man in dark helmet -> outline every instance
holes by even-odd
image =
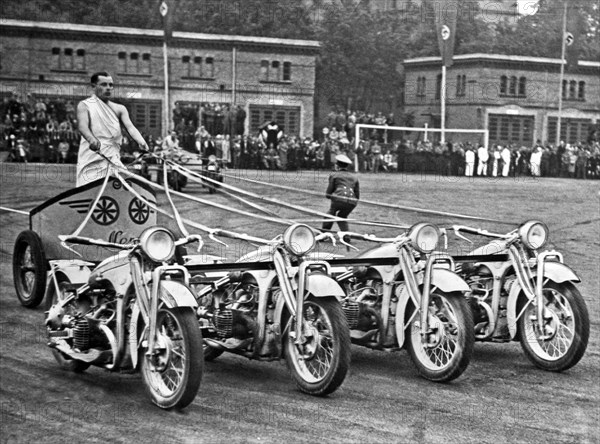
[[[360,197],[359,182],[355,174],[348,170],[352,162],[345,154],[340,154],[335,157],[337,171],[334,171],[329,177],[329,184],[326,193],[326,198],[331,199],[331,205],[328,214],[341,218],[347,218],[356,206]],[[348,231],[349,227],[347,221],[338,221],[339,228],[343,231]],[[324,222],[322,228],[325,232],[329,230],[333,227],[333,222]]]

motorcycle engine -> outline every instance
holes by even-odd
[[[475,325],[485,322],[489,322],[488,316],[486,310],[481,306],[484,304],[491,306],[492,302],[493,286],[493,277],[479,274],[472,274],[465,279],[471,289],[471,290],[467,295],[467,300],[472,311]]]
[[[345,313],[350,329],[369,330],[376,326],[378,316],[374,316],[377,312],[381,313],[381,308],[383,292],[382,281],[375,279],[359,280],[349,285],[348,297],[342,306]]]
[[[237,286],[227,295],[227,299],[219,304],[219,308],[214,312],[213,323],[217,331],[218,336],[223,339],[233,337],[243,339],[253,336],[255,323],[254,319],[257,306],[259,288],[255,283],[245,283]]]

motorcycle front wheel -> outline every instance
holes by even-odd
[[[422,338],[420,324],[420,313],[417,314],[409,327],[410,331],[407,334],[407,348],[413,363],[420,375],[429,380],[436,382],[448,382],[460,376],[468,366],[472,356],[474,347],[474,326],[472,314],[465,299],[459,294],[449,294],[436,290],[430,294],[429,313],[429,330],[424,338]]]
[[[351,347],[349,330],[345,315],[338,301],[334,297],[320,298],[310,297],[305,300],[302,318],[304,325],[305,342],[296,345],[293,333],[295,329],[295,320],[288,322],[287,329],[284,339],[284,350],[286,362],[294,381],[302,392],[312,395],[324,396],[333,392],[341,385],[344,380],[350,364]]]
[[[544,321],[543,333],[540,329],[537,320],[536,306],[532,303],[528,305],[518,321],[518,328],[521,345],[528,359],[541,369],[558,372],[568,369],[577,364],[584,354],[587,347],[589,336],[589,315],[583,299],[580,293],[572,283],[557,283],[549,281],[544,284],[543,293],[546,311],[548,315]]]
[[[159,310],[157,316],[157,343],[154,351],[148,355],[146,349],[142,349],[141,362],[141,371],[146,391],[150,395],[152,402],[163,409],[184,408],[194,400],[201,382],[203,366],[202,337],[195,314],[190,308],[176,308],[172,309],[162,306]]]

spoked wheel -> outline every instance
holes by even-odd
[[[69,297],[72,291],[70,288],[70,283],[68,279],[64,277],[58,282],[59,292],[57,292],[54,286],[51,287],[49,295],[46,302],[46,311],[50,311],[53,306]],[[79,373],[84,371],[91,365],[85,362],[73,359],[53,347],[52,352],[60,367],[66,370]],[[72,302],[64,306],[64,314],[69,315],[73,317],[81,311],[76,302]],[[73,338],[68,338],[63,340],[68,342],[69,347],[73,347]],[[50,342],[64,339],[49,338]]]
[[[350,339],[349,330],[345,316],[340,304],[334,297],[320,298],[309,297],[304,303],[303,321],[305,341],[300,344],[295,344],[295,321],[289,322],[284,343],[286,361],[293,378],[301,391],[313,395],[323,396],[333,392],[340,386],[344,379],[350,364]]]
[[[437,290],[430,295],[429,314],[429,330],[423,339],[421,335],[420,314],[416,315],[410,326],[410,331],[407,336],[407,348],[414,364],[421,375],[427,379],[437,382],[445,382],[453,380],[462,374],[469,364],[474,349],[474,328],[472,314],[464,298],[457,294],[447,294]]]
[[[141,363],[141,370],[146,390],[155,404],[164,409],[177,408],[182,408],[190,404],[194,399],[199,388],[202,376],[203,359],[202,354],[202,336],[193,310],[186,308],[180,308],[170,309],[163,306],[159,309],[157,317],[157,343],[153,352],[146,354],[146,350],[142,350]]]
[[[537,309],[533,303],[529,304],[518,321],[521,345],[527,357],[538,367],[550,371],[563,371],[577,364],[586,350],[589,336],[589,317],[587,308],[580,293],[574,285],[570,283],[557,284],[549,280],[544,286],[543,292],[546,313],[542,332],[537,321]]]
[[[21,304],[26,307],[31,308],[37,307],[43,300],[46,284],[47,263],[45,257],[41,240],[35,232],[28,230],[20,233],[16,239],[13,254],[13,277],[17,296]]]

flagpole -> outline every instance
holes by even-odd
[[[164,125],[162,133],[163,138],[167,136],[169,128],[169,90],[169,81],[168,58],[168,51],[166,39],[166,35],[163,44],[163,50],[164,72]]]
[[[446,105],[445,101],[446,93],[446,65],[443,60],[442,71],[442,75],[440,91],[441,99],[441,143],[444,144],[445,142],[445,111]]]
[[[565,92],[563,87],[564,77],[565,62],[566,42],[566,36],[567,28],[566,30],[567,18],[567,4],[566,0],[564,2],[562,34],[561,58],[559,86],[559,95],[558,110],[557,123],[556,142],[556,146],[558,146],[560,142],[561,124],[562,102],[563,95]]]

